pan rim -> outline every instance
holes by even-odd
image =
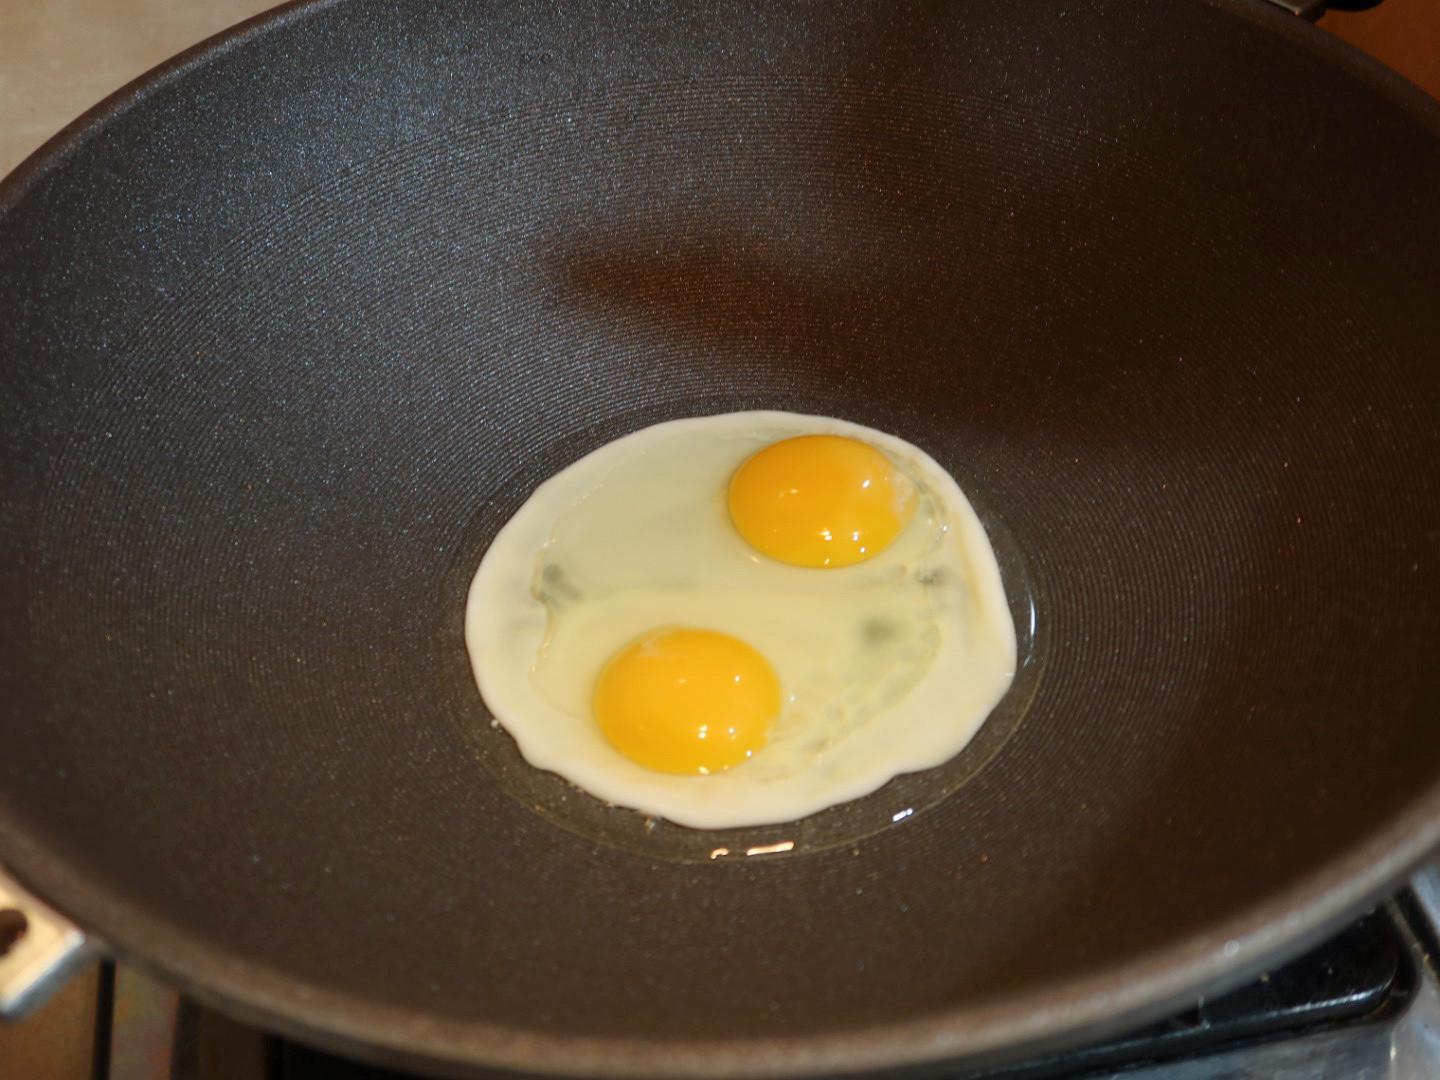
[[[982,1064],[1039,1052],[1160,1017],[1201,993],[1215,993],[1252,977],[1273,961],[1318,940],[1387,892],[1440,847],[1440,785],[1439,780],[1368,838],[1273,895],[1186,939],[1101,971],[995,1002],[837,1032],[743,1041],[653,1041],[529,1032],[482,1022],[439,1019],[423,1011],[380,1005],[359,995],[328,990],[236,954],[145,910],[73,868],[62,854],[30,838],[12,813],[0,814],[0,862],[20,883],[105,941],[123,961],[155,971],[196,999],[263,1028],[324,1048],[373,1060],[463,1075],[469,1070],[499,1067],[552,1075],[710,1078],[739,1074],[779,1078],[954,1062]],[[340,4],[344,0],[291,0],[200,42],[117,90],[55,134],[0,181],[0,222],[34,186],[84,146],[96,133],[173,81],[265,35]],[[1440,138],[1440,103],[1400,75],[1344,42],[1261,0],[1197,0],[1285,39],[1377,93],[1432,134]]]
[[[55,896],[69,901],[55,909],[92,931],[119,961],[156,974],[191,998],[265,1031],[358,1059],[456,1077],[498,1068],[556,1077],[716,1078],[743,1075],[776,1080],[956,1063],[978,1068],[1057,1050],[1163,1018],[1201,996],[1212,997],[1253,978],[1275,962],[1319,942],[1387,893],[1440,848],[1440,791],[1433,790],[1387,829],[1263,902],[1186,939],[1135,960],[978,1007],[955,1009],[837,1032],[744,1040],[661,1040],[562,1035],[466,1020],[440,1019],[423,1011],[375,1004],[353,994],[332,991],[211,945],[146,913],[123,897],[93,886],[63,861],[22,840],[23,857],[5,864],[22,886],[53,906]]]

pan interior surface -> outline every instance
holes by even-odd
[[[904,1023],[927,1023],[947,1041],[880,1043],[893,1059],[988,1047],[981,1013],[999,1004],[1061,1031],[1078,981],[1128,971],[1311,884],[1316,911],[1342,884],[1327,868],[1436,805],[1440,343],[1440,126],[1303,38],[1205,3],[959,3],[496,5],[354,1],[305,9],[146,88],[0,197],[0,671],[5,693],[0,779],[0,861],[115,943],[250,1008],[449,1059],[602,1072],[623,1059],[566,1047],[620,1045],[631,1064],[679,1043],[728,1041],[738,1063]],[[460,637],[465,585],[504,512],[548,473],[618,435],[670,417],[755,408],[831,414],[893,432],[940,460],[1014,538],[1042,614],[1041,678],[1015,732],[939,806],[856,843],[786,857],[690,862],[561,828],[498,781],[472,740],[484,717]]]

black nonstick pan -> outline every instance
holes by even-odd
[[[1395,884],[1440,841],[1440,106],[1303,21],[1251,0],[593,4],[347,1],[294,5],[214,41],[126,90],[62,134],[0,187],[0,865],[107,946],[245,1017],[347,1051],[453,1074],[484,1067],[593,1076],[814,1074],[997,1060],[1114,1029],[1231,983],[1313,940]],[[544,476],[615,436],[665,418],[745,408],[827,413],[886,429],[929,451],[972,493],[1001,551],[1026,650],[1018,688],[968,757],[815,822],[716,838],[644,823],[528,771],[478,699],[460,633],[466,584],[495,529]]]

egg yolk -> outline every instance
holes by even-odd
[[[594,714],[604,735],[625,757],[649,769],[674,774],[701,775],[718,772],[744,761],[766,741],[770,727],[780,711],[781,693],[776,674],[762,655],[745,643],[722,633],[700,629],[674,628],[653,631],[625,648],[610,660],[597,681],[593,702]]]
[[[880,450],[859,440],[835,435],[808,435],[781,440],[750,456],[731,477],[728,500],[731,519],[746,542],[766,556],[794,566],[821,568],[845,567],[870,559],[885,549],[903,529],[913,511],[914,487]]]

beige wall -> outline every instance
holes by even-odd
[[[0,177],[5,174],[60,127],[122,85],[181,50],[233,24],[274,5],[278,0],[0,0]]]

